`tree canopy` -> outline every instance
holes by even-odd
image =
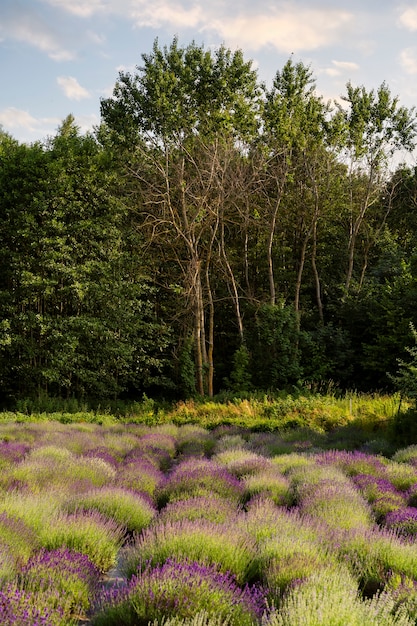
[[[134,72],[120,72],[112,96],[101,101],[101,125],[83,136],[70,115],[47,142],[23,145],[0,132],[0,252],[3,270],[0,280],[0,379],[4,403],[39,394],[98,398],[137,397],[146,392],[172,397],[212,394],[228,388],[234,392],[324,385],[330,379],[342,387],[369,390],[390,388],[398,359],[404,358],[411,324],[417,325],[415,305],[417,267],[415,217],[417,170],[408,165],[398,165],[398,155],[413,151],[416,135],[415,111],[401,106],[384,82],[376,91],[348,83],[340,104],[326,102],[318,95],[312,68],[290,58],[277,72],[270,87],[261,83],[251,61],[223,46],[214,51],[192,43],[182,48],[176,37],[169,46],[161,47],[157,39]]]

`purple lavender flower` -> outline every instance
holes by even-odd
[[[386,472],[386,466],[382,459],[378,458],[377,456],[358,451],[329,450],[315,456],[316,463],[323,465],[335,465],[344,471],[347,475],[352,476],[359,474],[366,474],[383,477]]]
[[[8,555],[17,561],[25,561],[37,548],[39,544],[39,540],[34,530],[32,529],[22,520],[11,516],[5,512],[0,514],[0,544]]]
[[[265,594],[260,587],[246,585],[240,588],[232,574],[219,572],[215,565],[206,565],[193,561],[178,561],[169,557],[163,564],[152,567],[148,565],[145,570],[133,576],[127,585],[115,593],[108,594],[98,608],[99,617],[109,611],[117,622],[118,608],[126,625],[142,623],[172,615],[181,618],[186,618],[204,610],[211,616],[220,616],[229,617],[231,625],[242,626],[249,626],[260,619],[265,610]]]
[[[54,592],[49,593],[47,597],[40,598],[38,594],[33,594],[21,589],[15,585],[10,583],[3,588],[0,592],[0,624],[3,626],[53,626],[63,624],[64,611],[60,605],[53,600]],[[51,604],[55,604],[55,608],[51,608]]]
[[[0,458],[13,463],[17,462],[23,459],[30,449],[29,445],[24,443],[13,441],[0,441]]]
[[[90,458],[99,458],[103,460],[110,465],[114,467],[118,466],[118,462],[114,454],[112,454],[104,447],[96,447],[98,448],[89,449],[84,455],[85,457]]]
[[[386,527],[395,531],[404,536],[417,536],[417,509],[413,507],[405,507],[389,512],[386,516],[385,523]]]
[[[187,459],[178,465],[168,477],[165,486],[159,491],[159,499],[160,505],[164,505],[166,502],[178,499],[182,499],[185,495],[188,497],[215,494],[238,501],[243,497],[244,485],[223,466],[208,459]]]
[[[256,541],[244,527],[244,520],[239,520],[239,523],[230,524],[230,520],[223,524],[213,522],[203,519],[199,519],[192,521],[182,520],[151,525],[136,536],[134,542],[124,550],[122,560],[124,573],[128,577],[132,576],[145,561],[154,565],[161,564],[170,557],[182,560],[194,560],[203,563],[217,564],[219,570],[231,572],[239,582],[251,581],[258,573],[258,552]]]
[[[165,482],[165,477],[162,471],[149,461],[141,456],[127,461],[117,469],[117,473],[114,481],[115,485],[122,487],[141,493],[145,493],[152,497],[154,496],[156,489],[161,487]]]
[[[157,523],[173,522],[181,520],[187,520],[191,521],[199,519],[204,519],[218,523],[232,523],[233,518],[239,515],[240,509],[231,501],[215,495],[209,496],[198,496],[170,502],[162,509],[157,519]]]

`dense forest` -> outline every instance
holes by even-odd
[[[221,391],[280,390],[303,386],[319,389],[331,383],[341,389],[369,391],[390,390],[399,359],[405,358],[417,317],[417,169],[408,165],[417,135],[415,110],[403,108],[384,82],[376,91],[347,84],[340,103],[328,103],[318,96],[312,69],[290,58],[269,87],[261,83],[251,61],[223,46],[213,52],[193,43],[182,48],[176,39],[163,49],[157,41],[133,73],[119,73],[112,97],[101,100],[101,124],[89,134],[82,134],[70,114],[52,138],[28,146],[0,131],[0,308],[0,384],[3,405],[38,395],[83,398],[191,397],[196,394],[210,396]]]

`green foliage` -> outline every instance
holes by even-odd
[[[230,377],[230,382],[226,379],[225,381],[227,388],[231,390],[233,393],[246,392],[250,391],[252,387],[251,381],[250,364],[250,354],[245,344],[242,344],[235,352],[233,356],[233,365]]]
[[[179,377],[180,381],[179,386],[182,394],[184,398],[190,398],[196,395],[195,362],[193,356],[193,341],[191,337],[188,337],[181,348],[179,360]]]
[[[253,324],[247,336],[247,346],[251,356],[251,367],[252,379],[254,386],[264,389],[278,389],[296,384],[302,374],[299,360],[297,320],[293,307],[282,304],[276,305],[262,304],[254,314]]]
[[[109,169],[104,153],[92,136],[81,137],[70,116],[47,147],[36,146],[15,146],[0,163],[0,191],[4,216],[0,232],[2,263],[7,269],[0,283],[5,337],[1,343],[0,364],[3,387],[10,397],[33,396],[41,394],[107,398],[116,396],[129,387],[147,387],[161,383],[166,350],[170,342],[168,327],[158,321],[154,307],[155,289],[131,264],[131,253],[137,243],[131,232],[125,237],[126,209],[115,196],[115,172]]]
[[[290,58],[275,74],[271,89],[260,83],[252,62],[222,45],[216,51],[193,43],[181,47],[176,36],[167,47],[156,41],[134,72],[120,72],[111,97],[101,100],[102,125],[93,134],[82,135],[70,115],[46,144],[22,145],[0,131],[0,326],[0,399],[4,407],[35,412],[25,401],[39,401],[50,412],[53,397],[90,407],[143,397],[182,399],[214,394],[225,384],[233,397],[257,389],[264,391],[297,388],[302,383],[322,390],[332,380],[343,390],[392,390],[397,357],[403,360],[409,322],[416,324],[416,170],[402,165],[392,173],[389,167],[400,150],[412,150],[417,135],[415,110],[402,107],[384,82],[376,91],[347,83],[342,105],[332,106],[316,95],[316,82],[311,68]],[[411,364],[403,368],[395,382],[414,395]],[[164,419],[154,410],[146,416],[150,425]],[[304,424],[299,415],[293,424]]]
[[[399,368],[397,375],[393,377],[393,379],[402,396],[408,397],[414,401],[414,406],[416,405],[417,399],[417,332],[412,322],[410,324],[410,330],[413,338],[416,345],[412,346],[407,346],[406,350],[410,357],[407,362],[402,359],[398,360]]]

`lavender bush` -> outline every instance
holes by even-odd
[[[145,626],[152,620],[173,616],[177,619],[190,618],[204,610],[209,617],[223,618],[233,625],[240,626],[251,626],[258,623],[265,609],[264,593],[256,587],[245,586],[241,588],[230,574],[219,572],[214,565],[208,566],[197,562],[169,559],[161,565],[154,567],[149,566],[143,571],[132,577],[126,587],[105,598],[92,622],[97,626],[126,625]]]
[[[146,529],[123,552],[123,571],[127,577],[134,575],[142,564],[148,562],[154,565],[160,564],[171,558],[179,560],[191,560],[206,564],[216,564],[222,572],[231,572],[240,584],[256,577],[258,567],[256,543],[247,531],[238,524],[232,527],[229,523],[223,524],[214,523],[203,519],[193,521],[183,520],[174,523],[157,524]]]
[[[222,497],[229,498],[235,501],[239,501],[243,497],[244,489],[243,484],[223,466],[211,460],[205,459],[187,459],[178,464],[168,477],[165,485],[159,490],[158,499],[160,507],[170,501],[181,499],[192,496],[200,496],[216,494]]]
[[[417,509],[413,507],[404,507],[390,512],[386,515],[385,522],[385,526],[390,529],[395,530],[399,535],[407,537],[417,537]]]
[[[113,486],[110,486],[99,489],[92,490],[71,499],[70,499],[66,505],[68,512],[82,511],[97,511],[106,517],[114,520],[124,527],[128,532],[138,532],[150,524],[151,520],[155,517],[157,511],[150,497],[145,494],[139,494],[123,488]]]
[[[155,520],[156,524],[186,520],[193,521],[203,519],[212,522],[223,524],[229,523],[233,524],[235,518],[237,518],[242,511],[234,502],[216,495],[210,496],[196,496],[181,500],[174,501],[167,504],[160,512],[158,516]]]
[[[41,536],[42,546],[48,550],[53,550],[63,547],[86,554],[100,571],[105,572],[115,564],[118,552],[123,542],[124,530],[122,526],[111,519],[106,518],[96,511],[82,512],[67,514],[62,513],[43,529]]]
[[[32,557],[22,569],[19,575],[20,584],[25,591],[33,594],[42,594],[46,601],[49,609],[58,610],[63,610],[62,602],[65,598],[66,618],[78,617],[86,613],[94,599],[99,587],[100,575],[99,569],[83,554],[63,548],[58,550],[50,551],[43,550]],[[52,589],[54,593],[48,596]]]

